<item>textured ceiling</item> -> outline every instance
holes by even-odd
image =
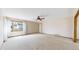
[[[38,16],[42,16],[47,17],[48,16],[59,17],[64,16],[62,17],[66,16],[64,17],[68,16],[72,16],[73,12],[74,9],[72,8],[3,8],[1,9],[2,11],[2,15],[5,16],[9,16],[18,17],[25,18],[29,19],[34,18]]]

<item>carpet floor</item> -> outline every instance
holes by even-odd
[[[65,38],[52,35],[44,34],[30,34],[32,35],[27,35],[15,37],[9,38],[8,39],[5,43],[4,42],[1,48],[1,50],[79,50],[79,43],[75,43],[70,39]]]

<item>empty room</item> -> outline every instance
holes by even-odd
[[[79,50],[79,9],[77,8],[0,8],[0,50]]]

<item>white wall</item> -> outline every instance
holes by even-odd
[[[61,36],[73,38],[73,17],[74,9],[58,9],[55,11],[56,10],[52,11],[55,13],[55,16],[52,15],[47,17],[44,21],[43,19],[43,23],[42,26],[43,24],[42,29],[43,31],[42,32],[44,33],[56,35],[60,35]],[[79,32],[78,31],[78,33],[79,33]],[[78,37],[79,39],[79,36]]]
[[[3,20],[2,19],[4,18],[1,17],[2,15],[1,9],[0,7],[0,48],[3,42]]]
[[[43,30],[42,29],[43,33],[54,34],[55,35],[59,35],[67,37],[72,37],[72,33],[73,29],[72,26],[73,28],[73,22],[72,21],[73,19],[69,17],[65,18],[67,17],[58,18],[60,17],[55,18],[51,17],[48,18],[44,20],[46,21],[43,21],[43,28],[42,26]]]
[[[0,18],[0,48],[3,42],[3,21],[1,15]]]
[[[27,32],[28,34],[33,33],[39,33],[39,23],[31,22],[27,22]]]

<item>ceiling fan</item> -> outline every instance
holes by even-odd
[[[45,18],[41,16],[37,16],[37,20],[38,20],[42,21],[44,18],[45,20]]]

